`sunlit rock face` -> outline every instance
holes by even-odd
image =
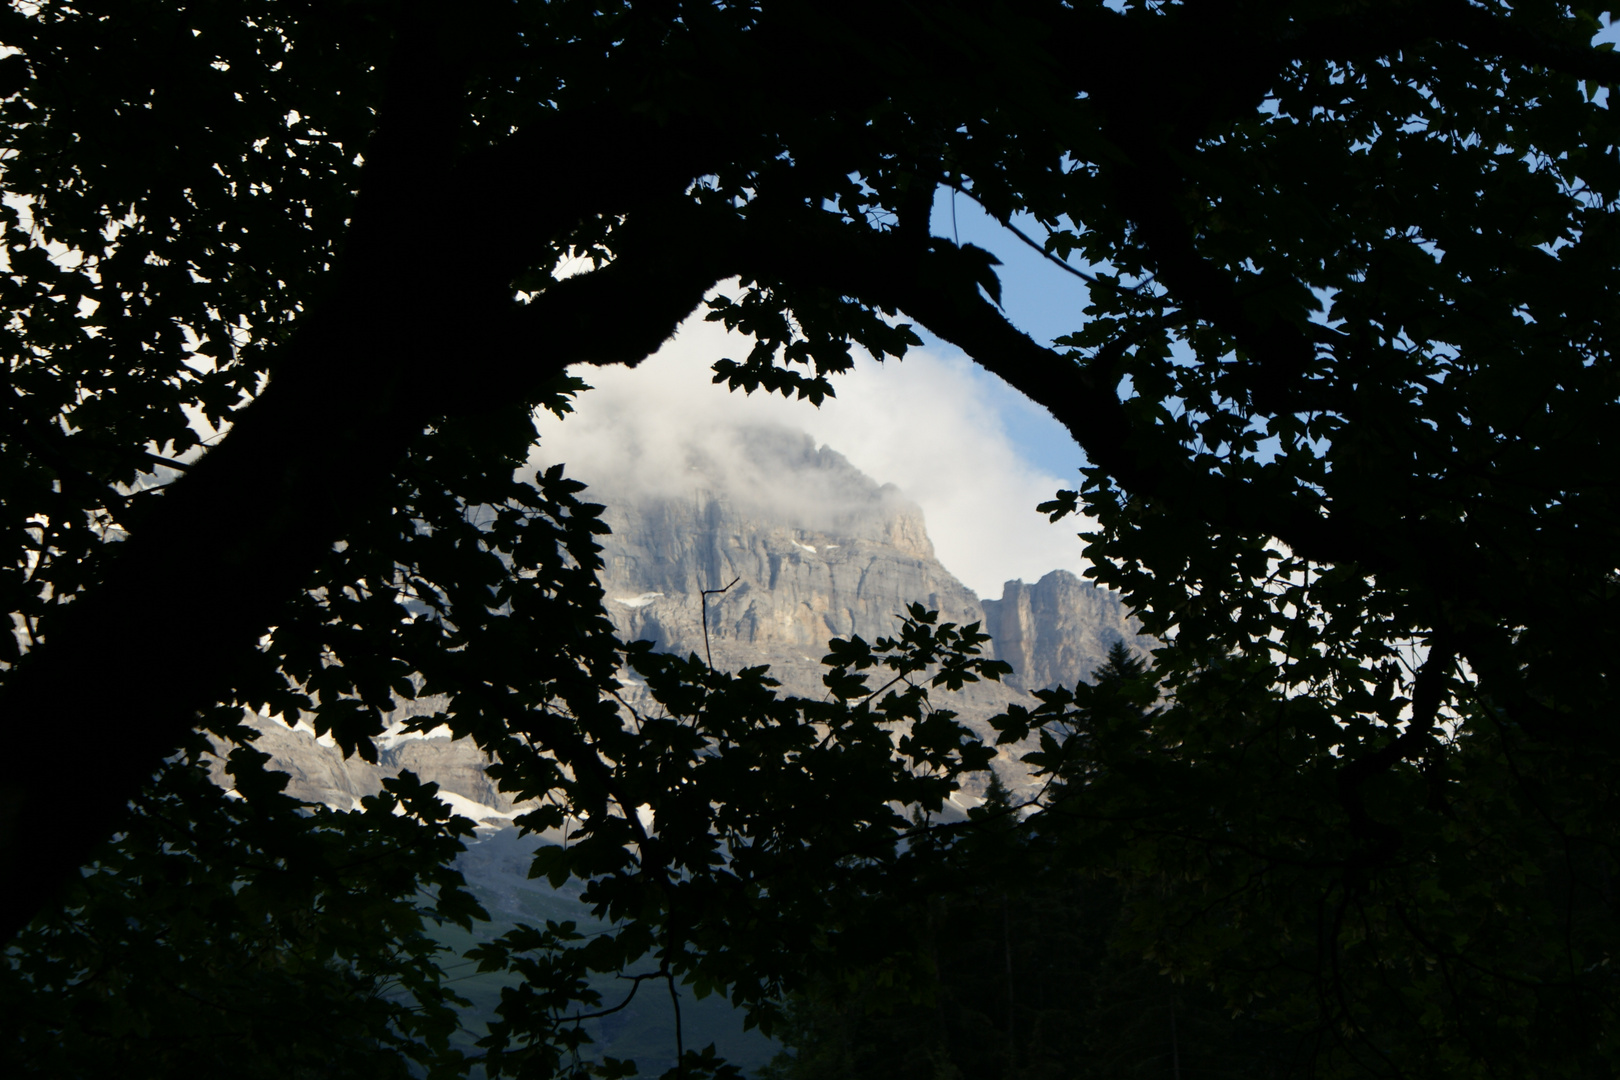
[[[617,476],[590,476],[586,498],[606,505],[602,580],[607,611],[622,641],[651,640],[659,650],[705,656],[704,611],[707,607],[708,647],[715,667],[730,670],[767,663],[786,694],[822,698],[828,639],[858,634],[869,641],[897,632],[900,614],[915,602],[957,625],[979,623],[994,639],[985,652],[1009,662],[1017,674],[1005,683],[973,683],[957,695],[936,691],[935,705],[951,708],[993,743],[989,719],[1011,702],[1034,706],[1029,690],[1087,679],[1118,639],[1144,651],[1150,646],[1117,597],[1060,570],[1031,585],[1008,581],[1002,599],[983,602],[936,559],[920,509],[891,485],[879,485],[836,452],[784,427],[739,428],[707,443],[712,449]],[[483,770],[487,761],[470,741],[391,735],[379,741],[379,762],[373,766],[316,740],[309,729],[259,717],[251,721],[265,733],[257,744],[291,775],[290,794],[346,810],[406,767],[441,787],[457,810],[489,824],[502,824],[522,808],[497,791]],[[1028,773],[1017,759],[1027,746],[1001,747],[997,768],[1014,788],[1023,787]],[[407,702],[395,720],[433,709],[438,702]],[[627,699],[640,696],[632,682]]]
[[[312,730],[302,726],[290,727],[279,720],[251,715],[245,722],[260,733],[253,747],[272,756],[271,764],[289,775],[287,793],[305,802],[321,803],[336,809],[348,810],[358,806],[359,799],[380,790],[382,777],[394,774],[364,761],[357,756],[345,759],[339,749],[329,741],[317,741]],[[229,789],[232,785],[221,761],[214,769],[215,780]]]
[[[1082,580],[1065,570],[1048,573],[1032,586],[1017,580],[1005,583],[1001,600],[984,600],[985,629],[994,639],[997,656],[1012,665],[1022,686],[1032,689],[1075,684],[1089,679],[1115,642],[1123,641],[1144,653],[1153,643],[1140,635],[1138,622],[1127,612],[1118,596]]]
[[[807,435],[766,427],[740,433],[738,450],[745,467],[693,457],[684,490],[622,493],[599,485],[588,494],[607,504],[603,580],[609,613],[624,640],[650,639],[662,650],[704,655],[702,591],[727,589],[707,598],[709,642],[715,666],[733,669],[768,662],[790,692],[821,694],[821,664],[828,639],[858,634],[870,640],[897,629],[897,614],[913,601],[940,612],[943,620],[963,624],[983,619],[977,598],[937,561],[919,509],[891,486],[874,483],[833,450],[818,448]]]
[[[439,785],[442,798],[467,817],[490,826],[503,826],[525,809],[499,790],[486,771],[490,761],[470,739],[452,739],[445,728],[425,734],[404,734],[400,729],[414,716],[429,714],[444,705],[443,698],[425,698],[405,703],[390,717],[389,732],[376,740],[378,761],[369,764],[358,756],[346,757],[329,737],[318,739],[307,722],[290,725],[277,718],[250,715],[245,721],[260,733],[253,746],[271,756],[271,765],[289,774],[287,793],[301,800],[347,811],[358,806],[360,798],[380,792],[383,780],[407,770]],[[233,786],[223,760],[216,760],[212,770],[215,780],[227,789]]]
[[[612,535],[603,538],[605,606],[623,640],[650,639],[659,650],[705,656],[704,612],[707,608],[708,648],[716,667],[732,670],[766,663],[786,694],[821,698],[827,639],[857,634],[869,641],[897,632],[900,616],[912,602],[939,612],[942,623],[979,624],[994,639],[984,652],[1012,663],[1016,675],[1005,682],[972,684],[956,695],[935,691],[937,705],[950,708],[993,743],[989,719],[1012,702],[1034,707],[1029,690],[1086,679],[1104,661],[1113,642],[1123,640],[1141,652],[1151,647],[1116,596],[1061,570],[1032,585],[1008,581],[1001,601],[982,601],[936,559],[919,508],[891,486],[877,484],[833,450],[818,447],[808,436],[778,428],[758,428],[736,433],[736,454],[720,461],[695,453],[683,464],[682,482],[672,483],[667,468],[656,485],[640,485],[635,476],[594,483],[587,496],[606,504]],[[1015,788],[1027,774],[1017,759],[1027,746],[1002,747],[997,767]]]

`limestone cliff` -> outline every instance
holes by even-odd
[[[1115,642],[1122,641],[1143,653],[1153,644],[1140,634],[1140,625],[1124,607],[1119,597],[1061,570],[1049,573],[1032,586],[1017,580],[1005,583],[1001,600],[984,600],[985,629],[993,638],[998,656],[1012,665],[1022,685],[1032,689],[1073,684],[1089,679]]]
[[[964,624],[984,618],[977,597],[937,562],[919,509],[891,486],[875,484],[832,450],[817,447],[809,437],[777,428],[747,431],[743,448],[752,471],[771,478],[769,488],[721,476],[695,462],[684,490],[629,497],[596,487],[590,493],[610,506],[604,518],[614,532],[604,539],[604,584],[608,611],[624,640],[652,640],[660,650],[704,654],[702,590],[727,589],[707,599],[709,641],[715,666],[730,669],[767,662],[791,693],[822,695],[820,661],[830,637],[859,634],[869,639],[895,631],[897,614],[913,601],[940,612],[943,620]]]
[[[938,693],[936,704],[950,708],[993,742],[989,719],[1012,702],[1034,707],[1031,690],[1085,679],[1103,662],[1112,643],[1122,639],[1141,652],[1152,646],[1116,596],[1061,570],[1032,585],[1008,581],[1002,600],[982,602],[936,559],[919,509],[891,486],[879,486],[835,452],[784,428],[761,428],[739,433],[736,459],[720,463],[693,456],[686,464],[683,483],[636,492],[634,477],[623,481],[625,489],[598,484],[590,494],[607,505],[603,581],[608,612],[624,640],[650,639],[661,650],[704,655],[703,590],[727,590],[707,598],[708,640],[715,666],[728,669],[767,663],[787,694],[821,698],[827,639],[858,634],[870,641],[894,632],[908,604],[918,602],[956,624],[980,623],[993,640],[986,652],[1011,663],[1017,674],[1007,682],[971,684],[957,694]],[[1019,746],[1000,748],[997,769],[1014,789],[1028,782]]]
[[[498,791],[486,771],[490,760],[468,739],[452,740],[447,734],[405,735],[399,729],[408,716],[420,711],[430,711],[442,702],[427,700],[409,703],[393,715],[389,733],[377,740],[378,760],[374,765],[356,756],[347,758],[329,737],[318,739],[306,722],[290,726],[278,718],[247,716],[247,723],[260,733],[254,747],[271,755],[273,766],[289,773],[287,792],[297,798],[343,810],[357,808],[360,798],[380,792],[382,781],[407,769],[440,786],[441,795],[453,808],[480,823],[501,827],[528,807],[516,805],[509,796]],[[232,786],[223,761],[215,760],[213,778],[224,787]]]
[[[708,598],[708,632],[715,665],[729,668],[768,662],[790,692],[820,696],[821,657],[829,637],[859,634],[869,640],[895,631],[898,614],[914,601],[959,624],[979,622],[995,641],[990,652],[1013,665],[1017,692],[1086,679],[1119,639],[1142,651],[1151,645],[1115,595],[1060,570],[1032,585],[1010,580],[1001,599],[981,601],[936,559],[919,509],[891,486],[879,486],[832,449],[817,447],[811,437],[777,428],[758,428],[739,434],[744,476],[734,463],[721,472],[711,462],[694,458],[682,488],[628,497],[612,487],[593,487],[591,495],[608,504],[603,577],[609,614],[625,640],[648,639],[664,650],[703,654],[703,589],[730,589]],[[1007,688],[980,688],[975,704],[1006,704]]]

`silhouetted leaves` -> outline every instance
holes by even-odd
[[[428,933],[432,922],[469,923],[487,917],[449,865],[472,829],[407,772],[351,814],[301,806],[282,793],[287,775],[262,769],[266,755],[238,746],[229,759],[238,794],[228,798],[194,757],[174,760],[144,791],[122,831],[9,949],[0,976],[0,993],[10,1034],[0,1056],[11,1075],[170,1077],[193,1072],[244,1076],[451,1077],[464,1075],[464,1058],[448,1041],[459,1025],[456,996],[442,970],[446,952]]]
[[[1122,655],[1094,685],[1050,690],[997,723],[1050,783],[1039,817],[1073,819],[1050,859],[1120,883],[1118,947],[1266,1023],[1317,1038],[1299,1064],[1326,1074],[1612,1073],[1614,753],[1620,385],[1612,339],[1620,128],[1600,90],[1620,83],[1613,52],[1589,47],[1600,16],[1554,4],[805,4],[299,4],[80,0],[0,10],[0,112],[5,158],[0,504],[11,553],[0,571],[7,734],[33,761],[70,746],[109,797],[64,844],[76,863],[190,727],[240,739],[241,709],[300,718],[365,757],[397,699],[442,701],[417,727],[447,724],[494,754],[504,790],[543,803],[527,823],[571,832],[544,870],[590,880],[590,901],[618,928],[589,965],[648,955],[669,974],[771,1011],[782,989],[900,941],[880,913],[938,833],[909,823],[989,757],[928,694],[1003,675],[978,633],[914,610],[894,637],[832,648],[825,701],[783,700],[763,669],[725,673],[614,641],[595,581],[600,512],[560,470],[528,476],[534,410],[568,411],[570,362],[637,362],[722,280],[707,315],[756,342],[714,369],[720,382],[823,401],[856,353],[902,357],[922,324],[1053,412],[1089,455],[1080,485],[1040,509],[1091,518],[1085,556],[1160,642],[1150,680]],[[1033,232],[1038,246],[1090,277],[1055,350],[1006,322],[992,256],[934,235],[928,213],[940,185]],[[61,822],[34,772],[8,779],[0,840],[24,850],[14,895],[37,907]],[[549,1000],[510,1031],[513,1068],[562,1069],[572,1038]],[[245,753],[236,776],[251,805],[277,802]],[[576,955],[560,927],[534,954]],[[573,254],[593,268],[561,282],[551,272]],[[629,714],[626,668],[647,685]],[[879,977],[913,987],[899,959]]]

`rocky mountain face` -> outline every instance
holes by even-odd
[[[740,461],[722,474],[701,458],[690,462],[685,489],[623,498],[611,491],[592,489],[610,507],[604,517],[614,532],[603,540],[608,613],[625,640],[650,639],[663,650],[704,654],[702,590],[727,590],[707,598],[708,638],[715,666],[730,668],[768,662],[789,693],[821,696],[821,661],[828,638],[858,634],[869,640],[893,632],[909,602],[939,611],[943,622],[980,623],[994,641],[990,652],[1014,666],[1013,690],[1020,692],[1087,678],[1118,639],[1145,650],[1150,645],[1117,597],[1065,571],[1052,572],[1033,585],[1008,581],[1002,599],[982,601],[936,559],[919,508],[890,485],[877,485],[831,448],[818,448],[809,436],[773,427],[738,433]],[[987,700],[998,708],[1007,702],[1007,687],[990,688]]]
[[[920,603],[950,623],[980,623],[992,638],[991,652],[1016,670],[1009,683],[969,685],[949,703],[969,725],[989,734],[988,719],[1012,701],[1033,705],[1029,690],[1086,679],[1118,639],[1144,650],[1151,645],[1115,596],[1060,570],[1035,583],[1007,582],[1001,599],[982,601],[937,561],[919,508],[892,486],[879,484],[803,433],[764,427],[736,431],[723,459],[695,451],[675,469],[665,462],[655,483],[636,476],[596,479],[588,495],[607,505],[602,579],[608,612],[623,641],[650,639],[661,650],[704,655],[706,613],[708,645],[715,667],[730,669],[767,663],[787,694],[821,697],[827,639],[858,634],[870,641],[894,632],[908,603]],[[487,780],[476,748],[447,738],[389,738],[380,743],[381,759],[376,767],[317,744],[311,732],[261,718],[261,746],[292,774],[291,793],[345,809],[405,767],[439,783],[461,811],[494,824],[509,820],[515,809]],[[998,767],[1015,786],[1021,775],[1016,748],[1004,748]]]
[[[957,624],[983,620],[977,598],[937,561],[919,509],[890,485],[877,485],[834,451],[816,447],[810,437],[777,429],[757,429],[739,434],[739,462],[723,473],[707,460],[692,461],[684,490],[639,493],[629,499],[594,487],[591,493],[607,503],[603,582],[609,613],[624,640],[650,639],[662,650],[704,655],[702,590],[726,590],[707,598],[708,640],[715,666],[732,669],[767,662],[789,692],[822,696],[820,660],[830,637],[858,634],[870,639],[893,631],[908,602],[919,602]]]
[[[996,655],[1013,666],[1022,686],[1029,689],[1075,684],[1090,678],[1115,642],[1122,640],[1144,652],[1153,644],[1139,634],[1139,625],[1124,607],[1118,595],[1099,588],[1064,570],[1050,572],[1031,586],[1019,580],[1005,582],[1001,600],[983,600],[984,628],[994,641]]]

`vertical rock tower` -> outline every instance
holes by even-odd
[[[998,657],[1011,664],[1026,689],[1068,685],[1089,679],[1115,643],[1122,640],[1144,652],[1152,643],[1139,634],[1140,627],[1117,596],[1080,579],[1066,570],[1053,571],[1031,586],[1019,580],[1006,582],[1001,600],[984,600],[985,630],[992,636]]]

